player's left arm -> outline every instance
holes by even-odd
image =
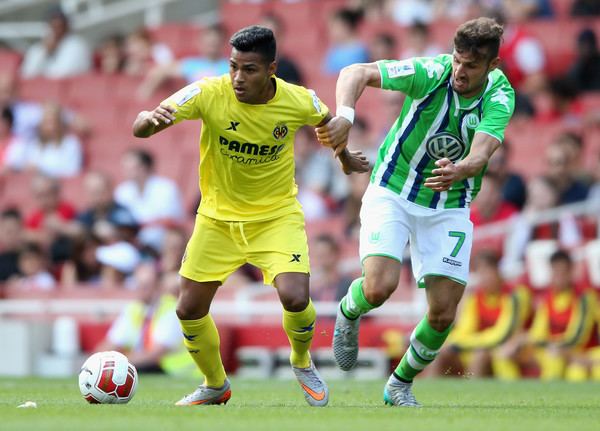
[[[498,139],[484,132],[475,133],[469,154],[463,159],[455,164],[447,158],[440,159],[435,162],[437,169],[432,170],[433,176],[426,179],[424,183],[425,186],[437,192],[447,191],[451,187],[454,182],[459,182],[467,178],[473,177],[480,173],[487,164],[492,154],[502,144]]]
[[[483,104],[483,115],[480,122],[475,131],[469,154],[456,164],[445,158],[435,161],[437,168],[432,170],[432,176],[427,179],[423,185],[437,192],[447,191],[454,183],[476,176],[484,169],[495,150],[500,146],[503,139],[505,130],[514,111],[514,91],[505,79],[499,79],[496,86],[490,90],[489,95],[485,97]]]
[[[348,175],[354,172],[360,173],[364,173],[369,171],[370,164],[366,156],[360,151],[351,151],[346,148],[344,148],[337,156],[341,164],[343,172]],[[314,127],[318,128],[321,127],[329,123],[334,117],[329,112],[324,119]],[[337,152],[332,148],[335,154]]]

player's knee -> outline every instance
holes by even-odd
[[[283,307],[286,311],[295,312],[299,312],[305,310],[308,306],[309,302],[309,298],[306,296],[298,294],[299,295],[290,295],[280,298]]]
[[[376,276],[371,277],[367,276],[363,284],[363,288],[365,297],[370,304],[374,306],[378,306],[382,304],[387,300],[397,287],[398,280],[393,277],[388,276],[384,275]]]
[[[428,321],[431,327],[437,331],[442,332],[446,330],[454,321],[455,317],[455,312],[452,310],[443,310],[439,311],[430,309],[428,316]]]
[[[184,301],[179,300],[177,305],[176,310],[177,317],[181,320],[196,320],[201,318],[205,316],[208,312],[208,310],[203,310],[196,307],[193,307],[189,304]]]

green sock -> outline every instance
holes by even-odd
[[[364,295],[363,286],[364,277],[360,277],[352,282],[348,290],[348,292],[341,301],[341,308],[344,315],[348,318],[353,320],[377,307],[370,304]]]
[[[426,315],[415,328],[411,334],[409,347],[393,373],[402,380],[407,382],[411,382],[417,374],[418,374],[429,364],[435,359],[439,351],[446,339],[453,325],[451,325],[441,333],[431,327]]]

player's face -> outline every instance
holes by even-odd
[[[486,83],[488,74],[499,65],[499,57],[490,61],[486,58],[477,58],[470,52],[460,53],[454,50],[453,55],[453,65],[452,63],[453,75],[452,86],[454,91],[464,97],[472,97],[478,94]]]
[[[269,78],[275,73],[275,61],[270,64],[266,63],[262,55],[255,52],[240,52],[233,47],[230,58],[230,66],[229,71],[235,95],[240,102],[252,104],[266,103],[273,95],[273,87]]]

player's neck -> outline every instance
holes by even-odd
[[[482,94],[487,84],[487,80],[486,83],[485,83],[476,89],[464,94],[460,94],[460,97],[464,99],[471,99],[478,96]]]
[[[268,82],[265,86],[263,90],[257,100],[254,104],[264,104],[271,100],[275,95],[276,91],[276,82],[274,78],[269,78]]]

